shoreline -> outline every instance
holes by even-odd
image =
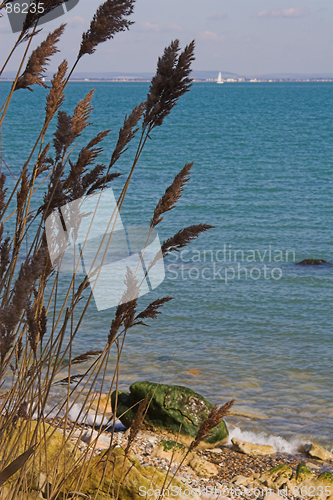
[[[260,479],[270,474],[271,470],[290,468],[295,477],[301,464],[305,464],[315,478],[328,473],[333,474],[333,464],[311,457],[304,452],[291,454],[285,453],[278,453],[256,456],[242,453],[235,450],[228,444],[215,448],[208,448],[196,450],[197,458],[202,461],[200,466],[194,467],[192,463],[179,466],[179,460],[170,458],[171,452],[163,453],[160,446],[161,442],[172,442],[163,440],[171,438],[163,433],[155,432],[143,429],[138,434],[132,446],[131,452],[142,468],[152,467],[165,472],[169,471],[170,475],[176,473],[175,478],[184,485],[183,496],[192,498],[196,495],[204,499],[232,498],[258,500],[268,500],[267,496],[268,492],[276,491],[280,495],[290,500],[294,498],[292,492],[280,487],[276,488],[268,481],[261,483]],[[81,450],[85,451],[91,445],[95,455],[103,453],[109,446],[112,432],[96,430],[88,426],[84,426],[85,432],[79,431],[81,436]],[[128,430],[119,429],[113,433],[112,441],[116,449],[125,450],[129,434]],[[70,439],[75,442],[79,439],[78,430],[74,430],[76,435]],[[290,488],[297,487],[290,481]],[[306,494],[297,498],[308,498]],[[270,500],[277,500],[273,496]],[[320,498],[328,498],[328,495]],[[138,497],[142,496],[139,491]],[[270,497],[275,494],[271,492]],[[186,489],[189,493],[185,494]]]
[[[333,82],[333,78],[311,79],[258,79],[254,79],[234,80],[221,82],[224,84],[237,83],[324,83]],[[109,78],[111,79],[101,78],[102,79],[95,78],[89,79],[79,78],[77,79],[73,78],[67,83],[107,83],[111,82],[122,83],[150,83],[152,79],[130,78]],[[193,78],[193,83],[217,83],[216,80],[210,79],[197,79]],[[15,80],[12,78],[0,78],[0,82],[2,81],[12,82]],[[45,82],[51,82],[51,79],[45,79]]]

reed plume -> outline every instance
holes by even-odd
[[[109,168],[111,168],[125,151],[127,150],[127,146],[134,137],[138,129],[135,128],[143,113],[145,108],[145,101],[135,107],[129,117],[125,116],[123,127],[120,129],[117,143],[113,153],[110,161]]]
[[[231,400],[219,408],[215,405],[212,409],[208,416],[202,423],[199,428],[196,438],[192,442],[189,447],[189,451],[192,451],[194,449],[203,441],[208,437],[211,430],[221,423],[223,418],[229,411],[234,404],[234,400]]]
[[[58,112],[57,128],[54,134],[53,144],[56,154],[55,161],[59,161],[69,146],[71,142],[72,134],[72,117],[64,111],[60,110]]]
[[[63,189],[68,192],[67,197],[67,201],[72,201],[83,196],[89,186],[87,180],[92,183],[94,183],[98,181],[101,170],[104,171],[105,167],[100,165],[96,169],[94,173],[95,176],[87,174],[87,168],[92,165],[98,156],[102,153],[103,149],[100,147],[95,147],[109,134],[109,130],[107,130],[97,134],[97,136],[89,142],[87,146],[83,147],[79,153],[77,161],[73,164],[69,159],[70,171],[67,178],[63,183]]]
[[[3,186],[5,186],[6,178],[5,174],[0,170],[0,219],[2,218],[4,207],[5,209],[5,201],[6,193],[7,189]]]
[[[33,351],[36,356],[37,351],[38,335],[38,325],[35,316],[36,312],[35,308],[31,308],[30,303],[29,305],[26,314],[27,315],[28,333],[28,338],[31,348]]]
[[[73,140],[81,135],[82,131],[88,126],[92,124],[88,122],[88,120],[93,109],[91,102],[95,89],[91,89],[83,99],[79,101],[74,111],[72,121],[72,134],[74,138]]]
[[[51,168],[54,164],[53,158],[47,157],[50,147],[50,143],[47,143],[39,157],[36,164],[35,171],[35,176],[37,177],[43,173]]]
[[[81,380],[87,375],[85,374],[81,375],[75,375],[61,379],[58,381],[53,384],[55,385],[65,385],[81,382]]]
[[[162,125],[164,119],[171,111],[176,104],[179,98],[185,93],[189,91],[192,79],[188,78],[191,70],[190,68],[191,64],[194,59],[194,41],[191,42],[178,57],[179,50],[179,40],[174,40],[165,50],[163,56],[158,59],[156,75],[153,77],[147,97],[143,123],[143,128],[149,127],[149,131],[156,126]]]
[[[48,190],[44,197],[44,204],[39,208],[39,212],[44,211],[44,220],[51,214],[54,209],[62,206],[69,202],[79,198],[86,194],[90,194],[103,185],[104,185],[120,175],[121,174],[114,174],[105,177],[104,173],[106,166],[99,164],[87,172],[88,167],[91,166],[103,150],[101,147],[95,147],[109,134],[109,130],[99,132],[87,145],[83,147],[79,153],[77,161],[73,163],[69,158],[70,169],[66,178],[64,178],[64,165],[61,160],[74,137],[72,126],[72,118],[65,112],[59,111],[57,129],[55,133],[54,144],[57,164],[53,169]],[[80,123],[75,125],[75,134],[80,134],[87,124],[87,110],[90,106],[90,100],[86,99],[85,106],[80,106]]]
[[[194,162],[186,164],[180,172],[176,176],[174,180],[170,186],[166,189],[165,193],[158,203],[154,211],[154,213],[150,223],[150,227],[156,227],[163,219],[162,215],[168,211],[172,210],[175,206],[176,202],[180,199],[184,188],[185,183],[189,180],[188,176]]]
[[[17,412],[17,416],[20,418],[25,420],[28,419],[28,404],[25,400],[19,407]]]
[[[198,237],[200,233],[204,232],[215,227],[207,224],[199,224],[197,225],[192,225],[186,228],[182,229],[173,236],[167,240],[163,242],[161,247],[163,256],[165,256],[172,251],[178,251],[185,246]]]
[[[25,171],[22,176],[21,181],[21,187],[19,191],[17,193],[17,222],[18,224],[21,220],[23,213],[24,206],[27,196],[29,189],[29,180],[26,171]]]
[[[89,30],[83,33],[80,49],[78,56],[78,60],[85,54],[93,54],[99,44],[113,38],[116,33],[127,30],[133,22],[125,19],[124,16],[128,16],[133,12],[134,0],[106,0],[97,10],[91,22]]]
[[[92,125],[88,121],[91,112],[93,108],[91,100],[95,90],[91,90],[77,105],[72,116],[61,110],[58,113],[58,120],[56,132],[55,131],[53,143],[56,153],[56,161],[58,161],[66,152],[69,147],[74,141],[74,140],[80,136],[82,132],[87,126]]]
[[[146,394],[145,398],[139,403],[136,415],[134,420],[130,428],[130,432],[125,450],[125,458],[128,456],[132,445],[134,442],[142,426],[144,418],[145,418],[148,401],[148,394]]]
[[[0,363],[2,365],[15,340],[15,327],[20,322],[23,311],[28,309],[30,304],[30,296],[33,290],[34,284],[38,277],[42,274],[46,257],[46,253],[44,249],[40,249],[33,258],[27,258],[21,266],[18,276],[13,289],[11,300],[9,304],[4,304],[0,310]]]
[[[7,269],[8,265],[10,262],[10,237],[5,238],[2,242],[2,240],[3,226],[0,226],[0,277],[0,281],[2,281],[2,279]],[[2,289],[1,285],[0,289]]]
[[[51,88],[47,96],[46,101],[46,115],[45,122],[50,121],[61,106],[65,99],[64,91],[66,78],[65,78],[68,67],[67,61],[65,60],[59,65],[57,73],[55,73],[51,82]]]
[[[100,189],[102,189],[106,187],[109,182],[111,182],[118,177],[122,175],[121,173],[110,173],[103,176],[102,176],[93,184],[91,186],[87,191],[86,194],[89,195]],[[104,165],[100,166],[100,165],[95,166],[98,167],[103,167],[103,171],[105,169]],[[84,185],[84,178],[83,180],[83,187]],[[91,172],[92,174],[93,172],[94,168]],[[88,172],[87,177],[89,174]]]
[[[71,364],[79,364],[89,360],[92,356],[96,356],[97,355],[102,354],[103,351],[99,350],[90,350],[72,359]]]
[[[30,7],[24,21],[22,29],[20,36],[20,42],[27,38],[30,34],[27,33],[32,27],[37,26],[39,20],[44,16],[62,4],[70,0],[47,0],[42,3],[43,7],[43,13],[38,7],[39,0],[30,0]],[[32,7],[31,9],[31,5],[37,5],[34,13]]]
[[[62,183],[61,179],[63,175],[64,166],[60,161],[52,170],[49,184],[47,192],[44,194],[43,205],[42,203],[38,210],[37,213],[38,214],[43,212],[43,220],[46,220],[48,216],[52,213],[54,209],[63,206],[66,202],[66,193],[64,192]]]
[[[152,302],[147,306],[145,310],[140,313],[135,317],[135,321],[149,318],[151,319],[155,319],[159,313],[161,315],[161,311],[157,310],[161,307],[167,302],[168,302],[174,299],[173,298],[168,296],[156,300]],[[137,322],[134,324],[143,324],[138,322]]]
[[[36,356],[38,343],[41,342],[46,332],[47,324],[47,320],[46,309],[44,305],[38,314],[36,306],[31,307],[29,302],[26,312],[28,331],[28,340],[33,351]]]
[[[17,342],[16,341],[16,346],[15,365],[16,370],[18,369],[19,363],[20,360],[23,352],[23,343],[22,338],[19,338]]]
[[[39,334],[40,341],[42,342],[47,330],[47,315],[45,306],[42,306],[38,320]],[[49,274],[47,270],[45,274]],[[48,258],[48,262],[50,262]]]
[[[115,339],[121,326],[124,325],[125,331],[132,326],[134,321],[136,309],[137,300],[139,293],[139,287],[136,278],[133,273],[129,267],[127,267],[126,276],[124,281],[126,286],[126,289],[121,298],[120,303],[117,307],[115,317],[112,321],[110,331],[108,337],[108,344],[111,345]]]
[[[30,85],[38,85],[47,88],[47,85],[43,82],[43,78],[45,75],[46,68],[50,62],[50,58],[59,51],[56,46],[65,28],[65,24],[63,24],[53,32],[49,34],[45,40],[34,50],[30,56],[24,72],[18,79],[14,90],[25,89],[32,91]]]
[[[22,229],[25,223],[24,215],[25,205],[27,198],[29,190],[29,179],[25,170],[22,174],[21,179],[21,187],[17,194],[17,199],[16,222],[16,228],[14,238],[13,255],[17,255],[19,251],[21,239],[22,239]]]

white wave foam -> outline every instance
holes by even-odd
[[[103,415],[95,414],[95,412],[88,413],[80,404],[73,404],[68,413],[69,420],[77,422],[79,424],[86,424],[90,426],[94,425],[99,426],[108,424],[110,418],[104,417],[103,419]],[[56,407],[50,411],[50,407],[47,407],[45,413],[48,417],[52,418],[57,416],[62,417],[65,415],[65,410],[61,410],[60,413]]]
[[[299,452],[301,446],[307,443],[296,438],[293,438],[289,441],[284,438],[280,436],[273,435],[269,435],[263,432],[257,434],[251,431],[243,431],[238,427],[228,426],[229,432],[229,440],[228,444],[232,444],[231,439],[235,437],[243,441],[248,442],[254,444],[265,445],[269,445],[273,446],[276,452],[291,454],[294,454]]]

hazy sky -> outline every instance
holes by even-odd
[[[155,70],[157,58],[172,39],[179,38],[182,46],[188,43],[194,38],[196,42],[196,60],[192,69],[224,71],[246,75],[272,73],[327,73],[333,71],[332,37],[333,5],[332,0],[137,0],[132,18],[135,23],[128,32],[117,34],[113,40],[100,45],[94,55],[86,56],[81,60],[77,72],[88,71],[151,72]],[[36,37],[35,45],[40,42],[47,32],[56,28],[62,22],[67,22],[66,32],[63,36],[60,46],[63,50],[62,56],[54,57],[50,68],[53,72],[61,59],[65,57],[72,63],[75,59],[82,32],[88,28],[90,21],[101,0],[80,0],[79,4],[71,11],[57,20],[44,25],[44,32]],[[16,38],[11,32],[7,16],[0,19],[1,31],[1,61],[3,62]],[[6,69],[11,70],[15,69],[21,47],[17,55]]]

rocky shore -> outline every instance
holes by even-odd
[[[183,453],[176,453],[171,461],[175,441],[171,440],[162,433],[144,430],[139,432],[132,448],[132,452],[142,467],[153,467],[163,471],[169,471],[170,478],[176,473],[176,478],[183,486],[183,498],[224,498],[255,499],[260,500],[269,498],[275,500],[282,497],[290,499],[296,498],[303,499],[333,499],[332,491],[333,481],[333,456],[324,450],[318,448],[319,453],[326,453],[326,461],[310,455],[311,450],[293,455],[278,453],[252,455],[239,451],[239,447],[235,444],[199,450],[191,460],[187,461],[178,469]],[[81,433],[81,437],[72,437],[72,441],[81,440],[80,446],[82,451],[90,447],[95,449],[93,453],[97,456],[110,447],[111,433],[107,431],[101,433],[88,427]],[[129,430],[120,430],[114,433],[112,441],[120,449],[125,449],[129,434]],[[145,498],[144,489],[140,493],[138,484],[137,498]],[[146,497],[154,499],[159,497],[153,490]]]
[[[305,445],[296,454],[277,453],[272,446],[244,442],[236,438],[229,439],[227,429],[223,421],[210,439],[205,440],[195,451],[188,452],[188,446],[198,430],[198,426],[212,407],[203,397],[187,388],[153,384],[146,382],[139,382],[132,385],[129,393],[112,393],[111,404],[106,408],[101,395],[96,395],[99,411],[111,418],[116,397],[118,399],[117,414],[120,418],[114,432],[110,428],[105,430],[89,428],[78,430],[70,437],[74,441],[80,440],[81,451],[91,447],[96,456],[109,448],[112,434],[112,443],[120,453],[126,448],[130,433],[130,427],[135,418],[137,403],[148,393],[152,394],[142,430],[137,435],[132,445],[131,451],[139,466],[151,471],[156,470],[166,472],[170,479],[174,476],[178,486],[174,485],[173,496],[168,488],[164,497],[170,496],[176,498],[233,498],[263,500],[280,498],[301,499],[333,500],[333,453],[313,444]],[[137,491],[132,491],[132,498],[158,498],[158,487],[147,488],[143,485],[137,485]],[[185,432],[175,435],[179,422],[186,419]]]
[[[204,437],[197,447],[190,447],[213,406],[201,396],[188,388],[153,384],[146,382],[138,382],[130,387],[130,393],[112,393],[111,400],[107,395],[95,394],[91,396],[88,412],[84,421],[67,421],[65,428],[61,417],[58,422],[50,420],[46,430],[45,444],[40,447],[45,449],[49,468],[57,462],[57,455],[65,434],[66,439],[67,469],[73,461],[73,471],[65,481],[64,487],[68,492],[80,471],[80,457],[87,457],[91,459],[87,478],[80,493],[82,498],[112,499],[111,489],[116,488],[118,500],[138,500],[142,498],[154,500],[165,498],[207,500],[244,499],[255,500],[333,500],[333,454],[314,444],[305,445],[295,454],[278,453],[272,446],[246,442],[234,437],[230,440],[225,422],[221,421],[208,438]],[[47,483],[43,464],[46,459],[41,456],[39,475],[33,474],[33,492],[29,499],[45,498]],[[136,424],[137,403],[146,394],[151,394],[145,417],[133,438],[132,431]],[[175,432],[180,421],[186,420],[183,432]],[[6,486],[1,489],[0,499],[6,498]],[[118,399],[116,415],[113,410]],[[103,476],[103,487],[99,484]]]

